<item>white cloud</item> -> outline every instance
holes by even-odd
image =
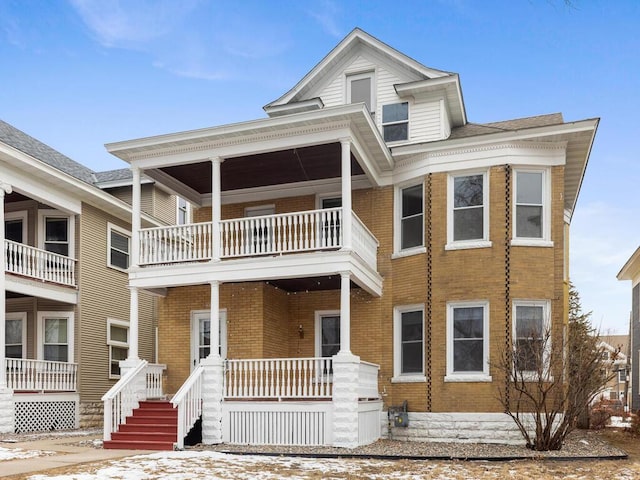
[[[319,23],[325,32],[334,37],[338,38],[342,37],[343,34],[338,25],[338,17],[341,12],[339,7],[333,2],[329,0],[324,0],[317,6],[315,10],[309,10],[308,14]]]

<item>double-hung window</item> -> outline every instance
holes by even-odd
[[[488,242],[489,219],[487,175],[485,172],[460,175],[450,175],[448,186],[448,238],[447,249],[480,247],[492,245]]]
[[[489,358],[488,354],[489,340],[488,301],[479,302],[457,302],[448,304],[447,319],[447,372],[446,381],[491,381],[489,374]]]
[[[550,307],[548,301],[515,301],[514,306],[514,360],[517,373],[526,376],[535,377],[548,374],[548,364],[551,345],[550,328]]]
[[[38,312],[38,350],[40,359],[49,361],[66,362],[73,362],[74,354],[73,350],[74,334],[74,312]]]
[[[45,221],[44,250],[66,256],[69,256],[69,232],[68,225],[69,219],[66,217],[45,217]]]
[[[376,105],[375,104],[374,72],[366,72],[365,73],[351,74],[347,75],[346,79],[347,85],[347,103],[351,104],[356,103],[364,103],[372,116],[375,114]]]
[[[414,305],[402,306],[394,308],[394,382],[412,382],[425,381],[424,358],[424,305]]]
[[[107,319],[107,343],[109,350],[109,378],[119,378],[121,373],[119,362],[127,359],[129,350],[129,323],[124,321],[112,319]]]
[[[338,311],[320,311],[316,313],[316,355],[320,357],[331,357],[339,352],[340,348],[340,316]]]
[[[409,130],[409,111],[408,102],[401,102],[403,103],[398,103],[383,105],[382,110],[382,119],[383,135],[385,142],[392,142],[408,140]]]
[[[396,252],[415,249],[424,246],[424,201],[423,184],[421,184],[396,189],[396,213],[398,220],[396,224]]]
[[[26,313],[7,313],[5,323],[5,358],[26,358]]]
[[[514,237],[513,244],[552,246],[550,239],[550,196],[549,175],[547,170],[523,170],[517,169],[515,174]]]
[[[108,266],[121,270],[127,270],[130,263],[130,253],[131,233],[125,230],[112,224],[108,224]]]

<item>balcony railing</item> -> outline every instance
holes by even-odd
[[[344,214],[342,208],[331,208],[271,215],[224,220],[220,222],[220,256],[224,259],[252,256],[271,255],[317,251],[342,248],[343,244],[342,227]],[[149,228],[140,230],[140,265],[151,265],[205,261],[212,258],[213,252],[211,222],[186,225]],[[352,213],[353,223],[352,230],[353,248],[361,257],[375,269],[378,243],[373,235],[356,215]]]
[[[5,358],[5,362],[8,388],[17,391],[54,392],[75,392],[77,383],[77,364],[61,362],[26,359]]]
[[[5,258],[6,272],[15,274],[43,281],[55,283],[70,286],[76,286],[75,275],[75,260],[66,256],[50,252],[27,245],[8,240],[5,240]]]

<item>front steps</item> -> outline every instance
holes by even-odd
[[[177,440],[177,411],[169,401],[141,401],[139,407],[133,411],[133,415],[126,418],[126,422],[120,425],[117,432],[112,433],[112,439],[103,443],[104,449],[156,450],[174,450],[174,444]]]

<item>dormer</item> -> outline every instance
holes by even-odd
[[[467,123],[458,74],[429,68],[392,48],[361,30],[356,28],[344,39],[297,84],[280,98],[263,107],[269,116],[274,117],[360,102],[366,106],[386,143],[390,146],[441,140],[448,138],[452,128]]]

